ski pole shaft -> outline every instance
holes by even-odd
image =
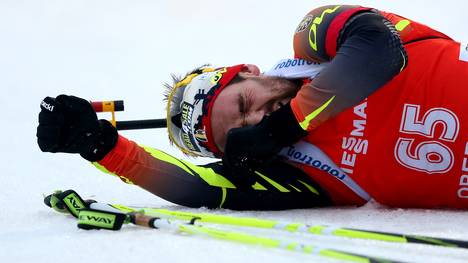
[[[329,258],[345,261],[366,263],[377,262],[387,263],[398,262],[390,260],[328,248],[295,242],[258,236],[242,232],[237,232],[218,229],[204,226],[194,223],[202,219],[198,216],[178,218],[165,215],[167,217],[152,216],[145,214],[143,210],[136,209],[122,206],[118,207],[103,203],[94,202],[90,202],[87,208],[80,210],[78,217],[78,227],[86,229],[105,229],[118,230],[126,220],[118,219],[117,216],[126,215],[131,223],[136,225],[158,229],[165,229],[174,230],[194,235],[199,235],[222,240],[240,243],[248,245],[260,245],[265,247],[282,249]],[[62,198],[70,198],[82,200],[76,192],[68,190]],[[47,205],[51,198],[46,198],[45,201]],[[189,224],[183,223],[183,221],[189,222]]]
[[[165,128],[166,126],[166,119],[145,119],[147,120],[143,120],[123,121],[118,121],[116,122],[116,126],[117,130],[129,130],[140,129],[161,128]]]
[[[256,218],[235,217],[205,213],[194,213],[179,211],[175,211],[164,209],[144,208],[145,214],[152,216],[158,216],[165,215],[180,219],[198,217],[200,222],[212,223],[239,226],[271,229],[275,229],[292,232],[299,232],[317,235],[342,237],[399,243],[415,243],[447,247],[468,248],[468,241],[424,236],[420,235],[410,235],[397,233],[374,231],[366,230],[335,227],[323,225],[309,225],[298,223],[292,223],[280,221]]]
[[[124,100],[114,100],[112,101],[94,101],[90,102],[95,112],[111,112],[112,116],[111,123],[115,126],[117,130],[127,130],[144,129],[159,128],[163,128],[167,127],[166,119],[147,119],[141,120],[119,121],[115,121],[115,112],[120,111],[124,111]]]
[[[283,231],[309,233],[310,234],[352,238],[356,239],[373,240],[400,243],[415,243],[447,247],[468,248],[468,241],[433,237],[418,235],[411,235],[395,233],[373,231],[358,229],[352,229],[326,226],[324,225],[309,225],[298,223],[291,223],[280,221],[256,218],[239,217],[219,215],[207,213],[198,213],[168,210],[169,209],[144,208],[102,203],[97,202],[93,203],[88,202],[91,209],[104,210],[127,213],[138,212],[150,217],[158,217],[170,219],[185,220],[191,220],[195,219],[200,222],[220,224],[236,226],[283,230]],[[45,197],[44,201],[46,205],[62,212],[66,211],[62,208],[58,209],[52,201],[57,194],[53,194]],[[76,192],[68,190],[71,193],[61,198],[65,200],[72,199],[82,200]],[[84,203],[84,201],[74,201],[73,204]]]
[[[241,232],[222,230],[200,225],[195,225],[192,223],[199,218],[191,218],[191,224],[178,223],[173,219],[163,219],[159,217],[153,217],[140,213],[133,213],[131,216],[131,222],[137,225],[159,229],[165,228],[174,229],[188,234],[204,236],[217,239],[250,245],[259,245],[270,248],[276,248],[308,254],[318,255],[317,256],[351,262],[387,262],[385,263],[399,262],[386,259],[372,257],[365,255],[357,254],[344,251],[305,244],[253,235]]]
[[[119,208],[103,203],[91,201],[85,202],[74,190],[68,190],[64,192],[59,191],[44,198],[45,204],[53,208],[52,200],[55,199],[70,211],[70,207],[76,204],[79,208],[78,215],[74,215],[78,218],[78,227],[84,229],[98,229],[119,230],[123,224],[131,222],[136,225],[158,229],[165,229],[174,230],[194,235],[199,235],[222,240],[240,243],[247,245],[260,245],[265,247],[282,249],[344,261],[365,263],[378,262],[387,263],[398,262],[390,260],[333,249],[295,242],[258,236],[242,232],[237,232],[218,229],[194,224],[200,217],[186,217],[182,220],[177,218],[169,217],[164,218],[151,216],[144,214],[144,211],[122,206]],[[189,221],[189,224],[183,223],[181,221]]]

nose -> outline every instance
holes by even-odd
[[[255,125],[259,123],[267,113],[266,110],[262,109],[261,110],[253,111],[255,112],[250,112],[246,117],[246,125],[250,126],[251,125]]]

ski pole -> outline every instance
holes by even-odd
[[[59,194],[54,194],[47,196],[44,200],[45,204],[61,212],[66,212],[65,208],[60,207],[60,201],[54,201],[60,199],[69,206],[70,213],[77,215],[76,209],[73,207],[81,202],[83,207],[89,207],[93,209],[118,211],[126,213],[137,212],[141,212],[149,216],[170,218],[182,220],[190,220],[195,217],[199,222],[219,224],[246,227],[269,229],[273,229],[285,231],[327,236],[343,237],[357,239],[372,240],[399,243],[415,243],[445,247],[464,248],[468,248],[468,241],[424,236],[422,235],[413,235],[357,229],[334,227],[323,225],[308,225],[300,223],[292,223],[280,221],[256,218],[240,217],[229,216],[206,213],[198,213],[151,208],[142,208],[108,204],[104,203],[79,201],[82,200],[76,192],[72,190],[68,190]]]
[[[390,263],[399,261],[394,261],[365,255],[352,253],[339,250],[294,242],[248,234],[243,232],[229,231],[217,229],[200,225],[194,225],[194,222],[200,218],[195,217],[190,220],[190,224],[177,223],[174,219],[163,219],[159,217],[154,217],[146,215],[142,213],[130,214],[130,222],[137,225],[158,229],[160,228],[169,227],[188,234],[206,236],[212,238],[235,242],[250,245],[259,245],[270,248],[276,248],[308,254],[316,255],[322,257],[353,262],[385,262]]]
[[[110,122],[115,126],[117,130],[129,130],[142,129],[159,128],[163,128],[167,127],[166,120],[165,118],[159,119],[148,119],[140,120],[120,121],[116,121],[115,112],[120,111],[124,111],[124,100],[116,100],[112,101],[92,101],[91,104],[96,113],[103,112],[111,112],[112,116]]]
[[[208,213],[197,213],[178,211],[174,211],[165,209],[143,208],[142,211],[146,214],[152,216],[157,216],[166,215],[181,219],[197,217],[200,222],[212,223],[228,225],[249,227],[269,229],[274,229],[292,232],[312,234],[317,235],[343,237],[357,239],[373,240],[398,243],[415,243],[438,246],[460,248],[468,248],[468,241],[425,236],[421,235],[413,235],[357,229],[336,227],[324,225],[308,225],[300,223],[295,223],[257,218],[239,217],[212,214]],[[132,208],[119,205],[110,205],[113,207],[123,210]]]
[[[192,235],[196,235],[248,245],[259,245],[264,247],[282,249],[334,259],[345,261],[365,263],[378,262],[386,263],[399,262],[391,260],[359,254],[307,244],[259,236],[242,232],[222,230],[194,223],[200,218],[194,217],[189,219],[189,223],[182,222],[181,219],[148,216],[140,212],[124,213],[109,206],[105,207],[100,206],[105,210],[89,208],[80,209],[78,213],[78,227],[86,230],[95,229],[120,230],[123,224],[131,223],[135,225],[147,227],[155,229],[164,229],[182,232]],[[90,203],[92,205],[97,203]]]
[[[55,210],[64,213],[69,213],[78,218],[78,227],[86,230],[93,229],[97,229],[120,230],[123,224],[134,223],[132,224],[158,229],[168,229],[175,230],[193,235],[197,235],[249,245],[260,245],[265,247],[283,249],[307,254],[311,254],[332,259],[336,259],[344,261],[366,263],[378,262],[387,263],[396,263],[400,262],[328,248],[317,246],[282,240],[258,236],[240,232],[222,230],[195,224],[199,217],[187,217],[183,219],[189,221],[189,224],[181,223],[182,219],[167,217],[166,218],[150,216],[136,210],[127,208],[133,212],[124,211],[103,203],[98,203],[93,200],[84,200],[73,190],[58,191],[44,198],[44,203]]]

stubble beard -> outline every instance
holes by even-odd
[[[295,97],[300,88],[302,84],[302,80],[292,80],[281,77],[271,76],[264,76],[255,80],[259,82],[268,89],[268,91],[275,95],[273,96],[278,99],[287,99],[285,98],[291,99]]]

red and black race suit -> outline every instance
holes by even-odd
[[[439,207],[468,208],[468,131],[467,102],[468,62],[462,60],[460,44],[441,33],[409,19],[370,8],[343,5],[320,7],[309,12],[297,28],[294,38],[295,56],[309,60],[331,63],[313,81],[303,86],[291,103],[296,119],[310,132],[305,140],[321,148],[334,162],[375,199],[384,204],[401,207]],[[99,163],[105,168],[128,182],[132,182],[153,193],[174,203],[189,206],[225,207],[235,209],[277,209],[350,204],[361,205],[366,203],[336,179],[313,167],[305,166],[295,167],[280,163],[256,173],[257,183],[250,189],[238,189],[223,177],[223,170],[219,163],[197,166],[155,150],[144,148],[120,136],[117,146]],[[326,103],[330,102],[317,115],[310,115]]]

